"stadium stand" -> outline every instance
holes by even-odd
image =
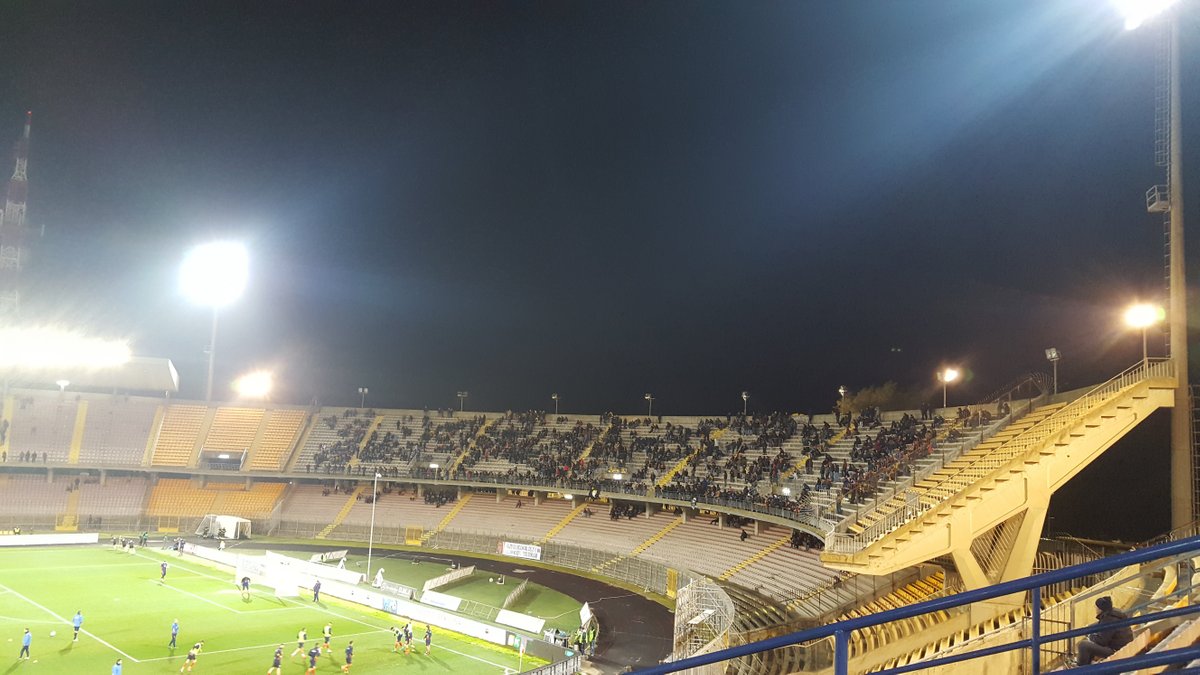
[[[50,463],[59,464],[67,462],[74,432],[79,406],[76,396],[57,393],[19,391],[14,394],[14,412],[11,426],[8,430],[10,461],[21,461],[29,463]]]
[[[202,447],[209,450],[222,450],[248,452],[252,448],[265,412],[262,408],[222,407],[217,408],[209,429],[202,443]]]
[[[196,450],[210,409],[206,406],[198,405],[187,405],[175,403],[167,406],[155,443],[150,463],[155,466],[172,466],[185,467],[190,465],[193,455]]]
[[[298,437],[308,416],[304,410],[296,409],[275,409],[267,411],[265,424],[249,462],[249,469],[256,471],[273,471],[282,470],[287,465],[290,452],[298,441]]]
[[[159,401],[125,396],[87,396],[89,408],[80,451],[79,463],[118,466],[136,466],[142,464],[146,448],[153,426]]]
[[[211,483],[202,488],[195,485],[191,479],[159,479],[152,489],[146,515],[153,517],[166,516],[170,517],[193,518],[215,513],[238,516],[254,520],[269,517],[283,494],[286,484],[273,482],[256,482],[249,489],[242,483]]]

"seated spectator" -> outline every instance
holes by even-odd
[[[1114,608],[1110,596],[1099,597],[1095,602],[1097,609],[1097,621],[1096,626],[1101,629],[1089,635],[1087,639],[1081,640],[1077,648],[1077,655],[1078,665],[1089,665],[1096,659],[1108,657],[1132,641],[1133,637],[1131,628],[1127,626],[1116,628],[1102,629],[1103,625],[1130,618],[1127,614]]]

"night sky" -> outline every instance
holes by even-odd
[[[139,355],[171,357],[180,371],[183,397],[202,397],[209,315],[184,301],[177,288],[177,266],[189,245],[224,236],[247,242],[254,266],[246,296],[221,314],[217,392],[236,374],[261,365],[276,370],[282,402],[357,404],[359,386],[370,387],[369,403],[389,407],[455,406],[455,391],[470,390],[469,408],[495,410],[547,407],[556,390],[565,412],[638,412],[653,391],[656,414],[721,414],[740,409],[739,391],[751,391],[751,409],[826,412],[843,384],[853,389],[890,380],[941,398],[933,373],[944,363],[965,366],[970,380],[950,390],[952,402],[976,402],[1025,371],[1047,368],[1043,348],[1058,346],[1062,389],[1099,383],[1140,358],[1140,340],[1120,324],[1120,311],[1135,299],[1162,299],[1162,226],[1144,211],[1143,191],[1163,178],[1153,162],[1154,26],[1126,33],[1114,11],[1101,0],[769,2],[154,2],[7,2],[0,6],[0,141],[16,140],[25,109],[33,110],[29,221],[46,229],[26,272],[25,319],[131,338]],[[1200,5],[1184,4],[1184,126],[1193,139],[1200,120]],[[1165,423],[1111,453],[1114,477],[1129,460],[1165,474]],[[1200,218],[1200,143],[1185,143],[1192,182],[1184,200]]]

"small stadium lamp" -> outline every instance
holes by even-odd
[[[260,399],[265,398],[269,395],[273,385],[273,378],[271,373],[266,371],[255,371],[242,376],[235,381],[234,388],[240,398],[256,398]]]
[[[429,468],[435,470],[439,468],[439,464],[435,462],[431,462],[429,465]]]
[[[1138,303],[1127,308],[1124,314],[1124,320],[1127,326],[1141,330],[1143,341],[1143,364],[1148,360],[1148,349],[1147,332],[1148,328],[1162,321],[1165,317],[1165,312],[1162,307],[1147,303]]]
[[[63,392],[70,383],[70,381],[66,379],[60,379],[55,381],[55,384],[60,387],[60,392]]]
[[[563,495],[566,500],[572,500],[574,499],[574,495],[569,493]]]
[[[1126,30],[1135,30],[1144,23],[1165,11],[1174,4],[1176,0],[1111,0],[1114,6],[1124,19]]]
[[[622,473],[614,473],[612,476],[614,480],[621,481],[624,477]]]
[[[1057,376],[1057,363],[1060,359],[1061,355],[1057,348],[1052,347],[1045,350],[1046,359],[1051,362],[1053,369],[1053,393],[1057,394],[1058,387]]]
[[[943,385],[943,408],[947,407],[947,385],[958,380],[961,375],[959,368],[947,367],[937,373],[937,378]]]
[[[784,487],[781,489],[781,493],[785,496],[789,496],[793,493],[792,492],[790,487]]]
[[[848,392],[848,389],[843,385],[839,386],[838,390],[837,390],[840,396],[840,397],[844,398]]]

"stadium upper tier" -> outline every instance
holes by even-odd
[[[242,474],[260,477],[276,475],[345,477],[380,476],[391,481],[478,483],[582,491],[593,488],[650,499],[710,505],[772,516],[781,524],[791,521],[820,536],[840,525],[857,533],[914,481],[926,494],[936,494],[940,484],[955,485],[955,473],[971,470],[968,451],[1031,409],[1030,402],[940,410],[922,420],[915,412],[870,412],[851,418],[782,414],[716,417],[585,415],[553,415],[543,412],[461,413],[450,410],[384,410],[340,407],[238,406],[124,396],[19,390],[4,396],[0,457],[9,464]]]

